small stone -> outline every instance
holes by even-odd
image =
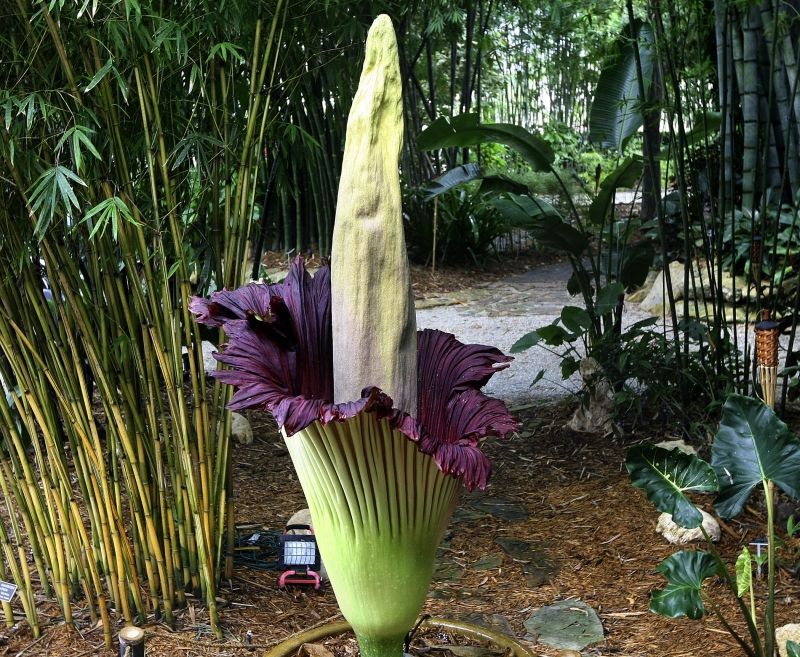
[[[676,440],[664,441],[654,444],[658,447],[669,450],[678,450],[683,453],[698,456],[697,450],[680,438]]]
[[[800,624],[787,624],[776,629],[775,632],[776,642],[780,657],[788,657],[788,654],[786,646],[787,641],[793,641],[800,644]]]
[[[247,418],[240,414],[233,412],[232,415],[231,436],[240,444],[245,445],[249,445],[253,443],[253,430],[251,425]]]
[[[656,528],[656,531],[664,536],[670,544],[683,545],[692,542],[705,540],[700,527],[689,529],[681,527],[672,520],[671,514],[667,513],[662,513],[659,517]],[[703,517],[702,525],[711,539],[716,542],[720,540],[720,526],[716,519],[705,511],[700,510]]]

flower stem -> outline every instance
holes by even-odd
[[[366,636],[362,634],[356,634],[361,657],[403,657],[403,642],[405,635],[389,637],[382,637]]]
[[[768,560],[768,595],[765,612],[764,626],[765,640],[765,655],[771,656],[774,650],[775,636],[775,626],[774,611],[776,578],[775,557],[774,499],[774,483],[769,481],[764,484],[767,514]]]

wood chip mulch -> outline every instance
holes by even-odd
[[[449,573],[463,568],[462,576],[436,579],[424,612],[464,620],[505,616],[514,635],[525,637],[524,622],[535,609],[562,599],[581,599],[595,609],[603,623],[606,641],[583,650],[583,655],[645,657],[737,657],[743,653],[713,616],[697,621],[664,619],[648,612],[649,592],[664,584],[654,567],[676,550],[655,533],[657,511],[629,483],[623,464],[625,448],[638,441],[665,438],[642,431],[623,440],[578,434],[562,428],[571,411],[567,407],[532,404],[516,410],[525,423],[519,436],[509,441],[488,443],[487,451],[496,466],[491,484],[482,499],[500,499],[527,513],[527,519],[505,520],[490,514],[458,513],[447,534],[447,548],[440,552]],[[231,581],[224,582],[220,592],[225,638],[219,642],[210,633],[207,616],[198,601],[179,611],[175,630],[153,621],[146,626],[149,657],[184,656],[241,656],[261,653],[292,634],[341,617],[330,587],[320,593],[307,588],[283,591],[276,588],[277,571],[239,560]],[[251,413],[256,442],[235,448],[236,520],[277,535],[292,512],[306,506],[286,449],[271,420],[263,414]],[[104,650],[99,629],[69,630],[61,624],[54,605],[43,637],[34,643],[24,626],[16,633],[0,634],[0,655],[110,656],[116,652]],[[511,536],[541,547],[558,570],[550,582],[530,587],[523,571],[527,568],[502,551],[496,540]],[[757,504],[753,503],[742,521],[726,523],[719,549],[732,564],[742,545],[762,532]],[[792,622],[800,616],[798,582],[785,570],[780,570],[777,603],[779,622]],[[704,589],[741,631],[735,604],[719,582],[709,582]],[[574,654],[532,643],[533,654],[545,657]],[[351,641],[324,655],[352,655],[354,649]],[[470,566],[492,555],[496,567],[478,570]],[[475,496],[465,496],[462,507],[475,509]]]

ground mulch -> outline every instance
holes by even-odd
[[[488,443],[487,450],[496,468],[486,493],[465,495],[446,535],[438,573],[424,611],[433,615],[499,624],[518,637],[525,637],[524,622],[536,608],[564,599],[581,599],[597,611],[605,629],[606,642],[585,649],[583,655],[686,657],[734,657],[743,654],[713,616],[697,621],[664,619],[647,612],[650,592],[664,583],[654,567],[676,550],[655,533],[656,513],[641,493],[631,487],[623,467],[624,449],[639,440],[666,437],[642,433],[624,438],[583,435],[562,428],[571,411],[567,406],[531,404],[516,410],[524,425],[519,437]],[[200,602],[178,611],[175,630],[153,621],[147,627],[147,655],[232,656],[260,653],[294,633],[340,618],[330,587],[319,593],[307,588],[277,589],[277,572],[239,558],[232,579],[223,583],[219,593],[226,639],[218,641],[210,633],[207,617]],[[286,449],[274,425],[265,414],[251,414],[256,437],[253,445],[235,447],[236,522],[250,527],[246,530],[278,533],[290,515],[305,504]],[[56,606],[41,640],[32,643],[24,627],[14,636],[7,633],[0,647],[0,655],[107,655],[100,630],[69,630],[60,623]],[[530,564],[517,561],[501,550],[497,539],[518,538],[540,548],[548,564],[557,570],[550,581],[531,585]],[[758,535],[759,509],[755,501],[741,522],[727,522],[719,548],[732,564],[743,543]],[[780,570],[777,615],[786,622],[797,616],[800,587],[789,571]],[[711,581],[705,588],[739,629],[734,603],[720,583]],[[327,650],[309,652],[310,657],[351,655],[355,649],[352,640],[339,639]],[[515,510],[510,519],[479,512],[485,502]],[[531,643],[534,656],[575,655]],[[436,645],[449,638],[437,635],[421,642]],[[490,568],[472,568],[489,557],[494,560]],[[420,654],[437,654],[428,647]]]
[[[520,435],[507,441],[489,441],[485,448],[496,466],[491,484],[483,495],[465,494],[446,535],[425,613],[498,626],[525,640],[524,621],[538,608],[563,599],[580,599],[597,610],[605,631],[605,642],[586,648],[582,655],[632,657],[737,657],[744,654],[713,615],[698,621],[664,619],[648,612],[650,591],[665,584],[655,567],[678,548],[669,545],[654,531],[658,514],[641,493],[630,486],[624,467],[624,450],[635,442],[669,439],[656,422],[641,425],[624,436],[607,437],[579,434],[563,428],[573,408],[567,405],[530,403],[514,410],[523,423]],[[320,593],[305,588],[277,589],[278,573],[244,546],[239,552],[232,579],[221,583],[219,598],[225,637],[220,641],[211,634],[207,615],[199,600],[176,612],[176,628],[170,628],[151,617],[146,627],[148,656],[236,656],[259,654],[293,634],[327,622],[342,620],[329,586]],[[257,533],[276,537],[292,513],[306,506],[286,449],[274,423],[265,413],[250,413],[256,437],[252,446],[237,445],[234,450],[235,518],[241,538]],[[79,657],[118,654],[103,647],[102,631],[79,622],[79,630],[64,627],[57,604],[41,599],[39,606],[44,635],[35,642],[23,621],[14,629],[0,630],[0,655]],[[412,274],[416,297],[436,296],[518,273],[547,260],[543,255],[526,254],[491,260],[474,269],[413,267]],[[764,514],[755,495],[744,517],[724,524],[720,550],[731,565],[744,544],[763,534]],[[795,622],[799,615],[800,586],[792,571],[800,550],[790,541],[784,551],[787,567],[780,569],[776,611],[780,622]],[[720,582],[707,582],[705,589],[736,628],[743,631],[735,603]],[[352,657],[357,649],[352,639],[341,638],[307,650],[304,657]],[[459,639],[437,633],[416,641],[417,655],[465,657],[464,652],[444,654],[438,644]],[[542,562],[535,564],[510,556],[500,547],[504,539],[518,539],[535,547]],[[569,657],[573,654],[528,641],[534,656]],[[505,507],[515,512],[504,518],[485,510]],[[710,498],[700,498],[710,511]]]

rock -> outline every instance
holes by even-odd
[[[683,545],[692,542],[705,540],[700,527],[692,529],[683,528],[675,524],[670,513],[662,513],[659,517],[656,528],[656,531],[664,536],[670,544]],[[706,512],[701,510],[703,518],[702,524],[712,541],[719,541],[720,537],[720,528],[719,524],[715,518]]]
[[[203,341],[201,344],[203,356],[203,365],[206,376],[211,376],[209,375],[217,369],[217,362],[213,355],[217,351],[217,347],[209,341]],[[189,373],[188,354],[187,346],[182,346],[182,351],[185,371]]]
[[[201,345],[203,353],[203,359],[204,369],[207,376],[209,375],[217,369],[217,362],[213,355],[217,350],[216,346],[212,343],[208,341],[203,341]]]
[[[683,453],[698,456],[697,450],[693,447],[689,445],[682,439],[677,439],[679,440],[664,441],[654,444],[658,447],[669,450],[673,450],[677,449]]]
[[[734,303],[742,300],[746,291],[747,285],[746,281],[740,276],[735,277],[728,272],[724,272],[720,282],[724,299],[729,302]]]
[[[287,527],[293,525],[305,525],[312,528],[309,530],[301,530],[303,529],[290,530],[288,533],[303,535],[313,534],[313,525],[310,510],[307,508],[300,510],[291,516],[286,525]],[[324,581],[328,580],[327,572],[324,563],[320,562],[320,568],[319,572],[320,578]]]
[[[313,526],[310,511],[308,508],[300,510],[290,517],[287,523],[287,526],[294,525],[307,525],[313,529]],[[293,530],[299,533],[303,530]]]
[[[589,645],[604,641],[604,632],[601,621],[594,610],[584,602],[577,600],[563,600],[537,610],[524,622],[524,626],[528,633],[526,638],[555,648],[578,651]]]
[[[499,545],[507,554],[520,564],[527,583],[530,588],[535,588],[551,582],[560,571],[560,564],[551,557],[547,545],[540,542],[533,542],[511,536],[503,536],[495,539],[495,543]]]
[[[787,641],[793,641],[800,644],[800,624],[788,624],[779,627],[775,630],[776,642],[780,657],[788,657],[788,654],[786,646]]]
[[[664,293],[666,292],[664,272],[660,272],[655,278],[650,291],[641,303],[641,307],[644,311],[659,315],[664,313],[668,305],[668,296]],[[669,266],[672,292],[675,300],[679,300],[683,298],[683,289],[684,265],[677,261],[673,261]]]
[[[649,271],[645,280],[641,287],[626,295],[626,302],[631,303],[641,303],[647,296],[651,290],[656,279],[659,273],[655,271]]]
[[[614,392],[609,381],[602,374],[602,370],[595,358],[587,357],[580,362],[580,372],[584,385],[584,391],[588,393],[585,398],[588,402],[580,405],[566,426],[571,430],[583,433],[598,433],[605,435],[613,432],[613,418],[615,409],[614,400]]]
[[[247,418],[240,414],[232,411],[232,415],[231,436],[240,444],[245,445],[249,445],[253,443],[253,430],[251,425]]]

